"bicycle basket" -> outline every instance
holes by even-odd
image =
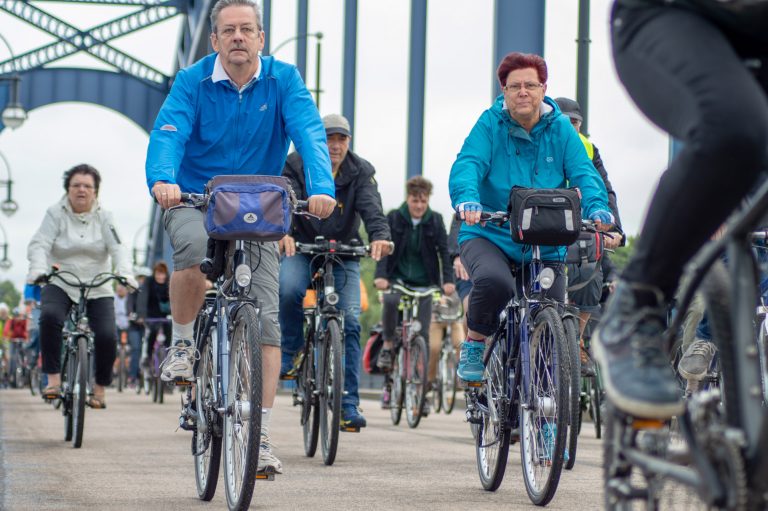
[[[251,175],[222,175],[212,178],[205,187],[210,197],[206,211],[205,225],[209,237],[219,240],[279,241],[290,231],[294,197],[289,180],[281,176]]]
[[[536,189],[514,186],[510,193],[508,208],[511,237],[517,243],[530,245],[553,246],[566,246],[575,242],[579,236],[581,225],[581,209],[578,189],[573,188],[563,189]]]

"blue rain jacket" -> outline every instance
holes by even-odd
[[[501,94],[490,108],[483,112],[466,139],[451,170],[449,188],[453,207],[457,208],[461,203],[472,202],[481,203],[484,211],[507,211],[511,187],[550,188],[578,187],[581,192],[582,217],[587,218],[598,209],[610,212],[606,189],[599,174],[591,162],[577,133],[552,98],[545,97],[541,119],[529,133],[510,117]],[[523,263],[523,246],[512,241],[507,223],[502,227],[487,222],[485,226],[462,224],[458,239],[460,244],[477,237],[486,238],[497,246],[514,262]],[[548,261],[563,260],[567,247],[541,247],[542,259]],[[525,254],[525,262],[530,260],[531,252],[529,248]]]
[[[211,78],[217,53],[213,53],[179,72],[155,122],[150,138],[146,163],[146,176],[149,189],[159,180],[178,184],[183,192],[202,193],[206,182],[214,176],[224,174],[246,174],[281,175],[291,140],[303,158],[308,195],[325,194],[335,198],[335,190],[326,140],[326,133],[317,109],[295,66],[267,57],[261,57],[261,74],[241,92],[227,80],[214,83]]]

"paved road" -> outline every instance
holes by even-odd
[[[108,410],[87,410],[83,448],[75,449],[63,441],[63,419],[59,413],[24,390],[1,390],[0,395],[0,510],[92,510],[226,510],[222,480],[214,500],[207,504],[196,498],[189,432],[175,431],[178,413],[177,395],[164,405],[153,405],[145,396],[108,391]],[[504,482],[496,493],[484,492],[477,477],[472,437],[460,411],[449,416],[431,414],[416,430],[390,424],[389,415],[370,399],[361,403],[369,425],[361,434],[342,433],[337,461],[332,467],[323,466],[319,453],[313,460],[304,457],[297,409],[290,406],[290,397],[281,395],[272,417],[271,435],[286,471],[273,482],[258,482],[251,509],[371,510],[378,509],[535,509],[527,498],[520,472],[519,448],[513,446]],[[580,439],[579,458],[574,471],[563,473],[558,491],[548,510],[601,509],[601,447],[588,423]]]

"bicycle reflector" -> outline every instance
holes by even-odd
[[[547,267],[542,269],[538,277],[539,284],[544,290],[551,288],[554,283],[555,278],[555,274],[552,268]]]
[[[247,264],[241,264],[236,267],[235,272],[235,279],[238,285],[242,287],[246,287],[250,284],[251,280],[251,267]]]

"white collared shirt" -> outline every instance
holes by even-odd
[[[248,82],[241,87],[238,86],[229,76],[223,66],[220,59],[220,55],[217,54],[214,65],[213,72],[211,76],[212,82],[216,83],[220,81],[227,80],[241,93],[253,82],[261,78],[262,65],[261,56],[258,57],[258,67],[254,74]]]

